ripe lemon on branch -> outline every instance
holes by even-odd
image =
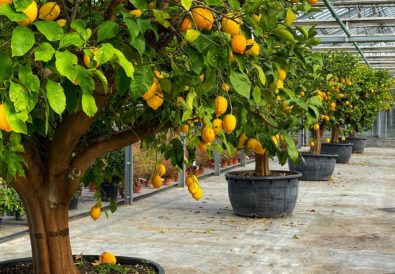
[[[52,21],[57,19],[60,14],[61,10],[59,5],[55,2],[47,2],[40,7],[39,12],[39,19],[44,20],[48,20]]]
[[[5,104],[0,104],[0,130],[3,130],[9,132],[11,131],[11,129],[6,116],[5,108]]]
[[[234,36],[240,34],[241,25],[242,21],[240,17],[234,19],[236,16],[236,14],[232,13],[228,13],[222,18],[221,23],[223,30],[223,31],[228,33],[232,36]]]
[[[247,40],[244,35],[239,34],[239,35],[234,36],[231,42],[231,44],[233,52],[240,54],[243,54],[246,48],[247,44]]]
[[[200,8],[195,8],[191,10],[192,17],[195,24],[198,29],[207,30],[211,30],[214,22],[214,16],[211,10],[204,8],[198,7]]]
[[[18,23],[19,25],[26,26],[33,23],[35,21],[37,17],[38,11],[37,3],[33,0],[33,2],[22,12],[29,18],[19,21]]]
[[[227,109],[228,103],[225,97],[221,96],[217,96],[214,101],[214,107],[216,116],[218,116],[225,113]]]

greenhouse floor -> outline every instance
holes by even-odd
[[[168,274],[224,273],[395,273],[395,148],[367,148],[363,155],[353,154],[349,164],[337,164],[333,178],[328,182],[300,182],[299,197],[293,215],[279,219],[258,219],[237,217],[233,214],[227,192],[227,186],[224,176],[209,176],[200,181],[205,194],[200,203],[193,200],[185,188],[173,188],[136,202],[130,206],[121,206],[116,213],[95,222],[88,217],[70,221],[73,253],[96,254],[106,251],[121,255],[146,258],[160,263]],[[31,255],[28,236],[25,236],[0,244],[0,261]],[[271,167],[275,169],[287,169],[272,162]],[[245,169],[252,169],[254,164],[249,164]]]

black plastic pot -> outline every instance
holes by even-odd
[[[295,163],[288,159],[288,165],[290,170],[302,173],[300,180],[305,181],[328,181],[332,175],[336,164],[336,160],[339,155],[322,154],[316,155],[308,153],[301,153],[301,155]]]
[[[73,197],[70,202],[69,206],[69,210],[74,210],[78,209],[78,207],[79,197]]]
[[[363,153],[365,149],[367,138],[359,137],[348,137],[347,136],[346,141],[339,141],[342,143],[352,143],[353,145],[352,152],[355,153]]]
[[[336,162],[337,163],[348,163],[351,157],[352,152],[353,144],[349,143],[336,144],[330,143],[323,143],[321,149],[321,153],[324,154],[330,154],[334,155],[337,154],[338,156]]]
[[[128,265],[143,264],[151,266],[158,274],[165,274],[164,270],[160,265],[155,262],[149,260],[138,258],[132,257],[116,256],[117,262],[123,265]],[[11,267],[23,264],[31,264],[32,262],[32,258],[24,258],[20,259],[17,259],[0,262],[0,270],[9,267]],[[94,262],[94,261],[99,259],[99,255],[83,255],[82,257],[89,262]]]
[[[110,199],[115,200],[117,200],[118,194],[118,189],[119,185],[117,184],[112,184],[104,182],[100,185],[100,186],[103,195],[102,198],[103,201],[109,201]]]
[[[228,192],[231,204],[235,214],[239,216],[252,217],[282,217],[290,214],[293,212],[296,202],[298,194],[299,179],[302,175],[302,173],[286,171],[271,171],[275,174],[282,174],[277,176],[266,176],[262,177],[248,176],[243,176],[239,174],[247,171],[233,171],[225,174],[226,179],[228,182]]]

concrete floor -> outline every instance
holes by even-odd
[[[205,193],[203,200],[198,203],[192,199],[186,189],[173,189],[139,201],[130,206],[120,207],[116,213],[95,222],[87,217],[70,222],[73,253],[96,254],[107,251],[120,255],[140,257],[159,262],[169,274],[221,273],[395,273],[395,148],[368,148],[363,155],[354,154],[349,164],[337,164],[333,178],[330,182],[300,182],[299,198],[293,216],[279,219],[251,219],[234,216],[230,204],[227,193],[227,185],[223,175],[218,177],[209,177],[200,181]],[[20,257],[30,256],[29,238],[25,236],[0,245],[0,261]],[[280,168],[274,162],[271,168]],[[251,164],[246,168],[252,168]]]

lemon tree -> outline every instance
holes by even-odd
[[[378,112],[390,109],[393,103],[392,94],[390,90],[392,78],[387,70],[375,70],[361,63],[361,57],[345,52],[329,52],[324,55],[324,64],[322,73],[323,77],[322,82],[326,84],[321,85],[320,95],[327,99],[322,112],[321,120],[322,122],[321,129],[327,128],[332,130],[331,142],[338,143],[340,134],[348,133],[352,135],[372,126]],[[318,143],[322,140],[316,139]],[[348,60],[344,63],[342,60]],[[382,100],[385,96],[386,100]]]
[[[267,158],[276,154],[283,164],[287,157],[296,158],[297,152],[291,132],[305,119],[307,124],[317,121],[319,101],[312,90],[321,63],[319,55],[311,53],[310,47],[318,43],[314,28],[292,27],[297,14],[308,12],[313,6],[303,1],[296,3],[280,0],[222,1],[218,0],[146,1],[142,0],[89,2],[10,0],[0,3],[0,130],[0,175],[14,187],[24,202],[29,223],[35,273],[63,273],[65,268],[71,273],[78,273],[72,260],[68,226],[68,204],[78,187],[80,179],[95,160],[105,154],[141,140],[151,141],[157,133],[182,129],[183,134],[160,146],[160,151],[176,165],[191,164],[197,147],[211,151],[215,148],[231,150],[246,145],[239,138],[251,140],[249,148],[259,154],[256,174],[270,175]],[[202,194],[202,190],[194,178],[190,178],[190,192],[197,200]],[[188,154],[184,157],[183,138],[187,138]],[[100,211],[94,207],[92,215],[98,219]]]

